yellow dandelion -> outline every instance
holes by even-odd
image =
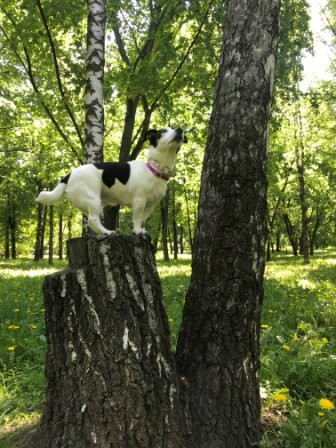
[[[16,348],[16,346],[10,346],[6,349],[10,352],[14,352]]]
[[[261,324],[261,328],[264,329],[268,329],[269,327],[269,325],[267,324]]]
[[[318,416],[323,417],[325,414],[322,412],[318,412]]]
[[[174,322],[174,319],[170,318],[169,319],[168,318],[169,322]]]
[[[8,328],[10,330],[16,330],[20,329],[20,326],[14,325],[9,325]]]
[[[289,351],[291,350],[290,346],[287,344],[283,344],[282,347],[284,350]]]
[[[19,309],[14,309],[14,312],[17,313],[21,310]]]
[[[273,400],[281,402],[285,402],[288,401],[288,396],[286,394],[278,392],[275,392],[273,396]]]
[[[329,410],[333,410],[335,407],[334,403],[328,399],[324,398],[323,398],[319,400],[319,404],[322,409]]]
[[[29,327],[32,329],[36,329],[37,327],[37,325],[35,324],[29,324]]]
[[[300,341],[299,337],[295,334],[292,338],[292,341],[296,342]]]

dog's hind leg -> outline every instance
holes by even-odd
[[[95,234],[102,235],[109,235],[113,233],[113,231],[107,229],[101,224],[100,217],[96,215],[89,215],[88,218],[88,225],[92,231],[93,230]]]
[[[100,213],[101,209],[96,202],[94,205],[88,204],[88,215],[87,213],[88,221],[88,225],[93,232],[100,235],[109,235],[113,233],[113,231],[106,229],[102,224],[100,218]]]

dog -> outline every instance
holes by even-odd
[[[44,205],[52,205],[59,201],[64,194],[88,219],[88,225],[93,232],[99,235],[108,235],[114,232],[105,228],[100,220],[101,207],[108,206],[124,205],[132,208],[133,232],[138,235],[147,233],[143,225],[155,207],[165,195],[169,178],[175,175],[175,162],[182,143],[187,143],[187,138],[181,128],[166,127],[159,130],[152,129],[144,133],[144,140],[150,140],[149,158],[147,162],[137,160],[126,162],[111,162],[88,164],[80,166],[64,177],[51,192],[43,191],[37,197],[36,201]]]

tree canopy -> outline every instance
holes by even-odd
[[[141,133],[151,127],[175,124],[186,129],[190,142],[179,155],[177,176],[170,186],[171,191],[167,201],[169,235],[175,228],[183,247],[191,247],[195,224],[201,168],[220,54],[226,3],[215,0],[191,2],[176,0],[171,2],[151,1],[130,2],[121,0],[117,2],[106,1],[106,54],[104,91],[105,113],[105,160],[123,160],[146,156]],[[70,1],[33,0],[9,1],[0,0],[0,43],[1,47],[0,108],[0,251],[5,253],[9,246],[9,229],[13,226],[18,254],[30,254],[33,250],[36,230],[37,210],[34,200],[40,187],[50,188],[73,167],[83,162],[85,111],[84,107],[87,10],[85,2],[75,7]],[[278,50],[269,158],[269,243],[272,248],[277,241],[285,246],[290,240],[284,214],[288,217],[299,245],[301,233],[299,193],[295,164],[295,136],[299,135],[293,118],[299,102],[303,123],[301,137],[305,147],[305,169],[308,232],[312,237],[316,227],[314,245],[332,244],[334,240],[333,214],[335,199],[332,193],[335,189],[334,162],[332,155],[335,126],[333,111],[335,106],[334,81],[322,84],[307,92],[300,92],[298,84],[302,76],[302,57],[305,50],[312,51],[312,37],[309,26],[310,11],[306,0],[287,0],[282,2],[280,37]],[[57,216],[63,215],[63,232],[70,225],[70,233],[80,232],[81,222],[79,214],[64,203],[56,207]],[[161,215],[159,209],[151,219],[151,234],[156,240],[160,233]],[[336,3],[330,0],[326,12],[331,30],[335,31]],[[129,225],[128,215],[123,210],[119,225],[126,231]]]

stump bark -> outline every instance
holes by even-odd
[[[46,277],[43,288],[45,300],[47,345],[46,374],[47,384],[45,405],[40,428],[34,441],[34,447],[63,448],[104,447],[115,448],[175,448],[188,446],[183,407],[179,398],[179,387],[170,340],[168,321],[163,304],[161,287],[149,238],[117,235],[98,239],[75,239],[68,242],[69,269]]]

